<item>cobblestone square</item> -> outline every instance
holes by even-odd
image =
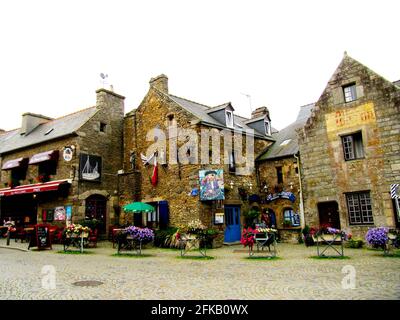
[[[382,252],[366,249],[345,249],[345,254],[349,259],[312,259],[316,254],[316,247],[307,247],[298,244],[278,244],[278,260],[249,260],[246,250],[239,245],[210,250],[206,253],[215,258],[210,260],[190,259],[180,259],[178,250],[171,249],[149,248],[142,251],[147,255],[141,258],[113,256],[116,252],[109,242],[103,242],[96,248],[87,250],[91,254],[66,254],[56,253],[63,248],[59,245],[54,245],[53,250],[43,251],[25,251],[0,248],[0,299],[25,299],[29,300],[66,299],[109,299],[113,300],[164,299],[180,300],[247,299],[263,300],[282,299],[400,299],[400,258],[383,257]],[[43,289],[42,280],[46,275],[42,272],[45,265],[55,266],[56,274],[56,289]],[[341,283],[353,266],[355,271],[355,289],[344,289]],[[103,283],[96,286],[81,286],[73,284],[81,281],[94,281]],[[12,242],[11,246],[25,249],[28,245]],[[5,240],[1,239],[0,246],[5,246]]]

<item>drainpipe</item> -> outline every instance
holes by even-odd
[[[305,226],[305,218],[304,209],[303,194],[301,176],[300,160],[299,158],[295,153],[294,156],[297,162],[298,173],[299,179],[300,197],[300,210],[301,224],[302,230]]]

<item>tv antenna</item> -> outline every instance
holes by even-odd
[[[100,73],[100,77],[102,80],[101,79],[102,87],[104,88],[107,81],[106,79],[108,78],[108,74]]]
[[[249,101],[249,107],[252,114],[251,98],[251,95],[250,94],[242,93],[241,94],[247,97]]]

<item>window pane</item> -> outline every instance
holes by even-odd
[[[343,148],[344,152],[344,156],[345,160],[355,159],[354,150],[353,137],[351,136],[345,136],[343,137],[342,138]]]

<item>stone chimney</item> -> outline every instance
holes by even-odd
[[[124,113],[124,101],[125,97],[114,92],[103,88],[99,88],[101,89],[96,90],[96,106],[98,109],[102,109],[106,111],[106,113],[110,113],[115,114]]]
[[[251,115],[251,119],[257,118],[263,116],[267,116],[269,119],[269,111],[267,107],[263,106],[264,107],[260,107],[253,111]]]
[[[24,113],[22,116],[22,123],[20,131],[20,134],[23,135],[23,134],[27,135],[31,132],[37,127],[41,124],[42,124],[54,119],[38,114],[28,113]]]
[[[151,78],[149,82],[150,83],[150,87],[153,87],[163,92],[168,94],[168,78],[166,75],[162,74],[154,78]]]

